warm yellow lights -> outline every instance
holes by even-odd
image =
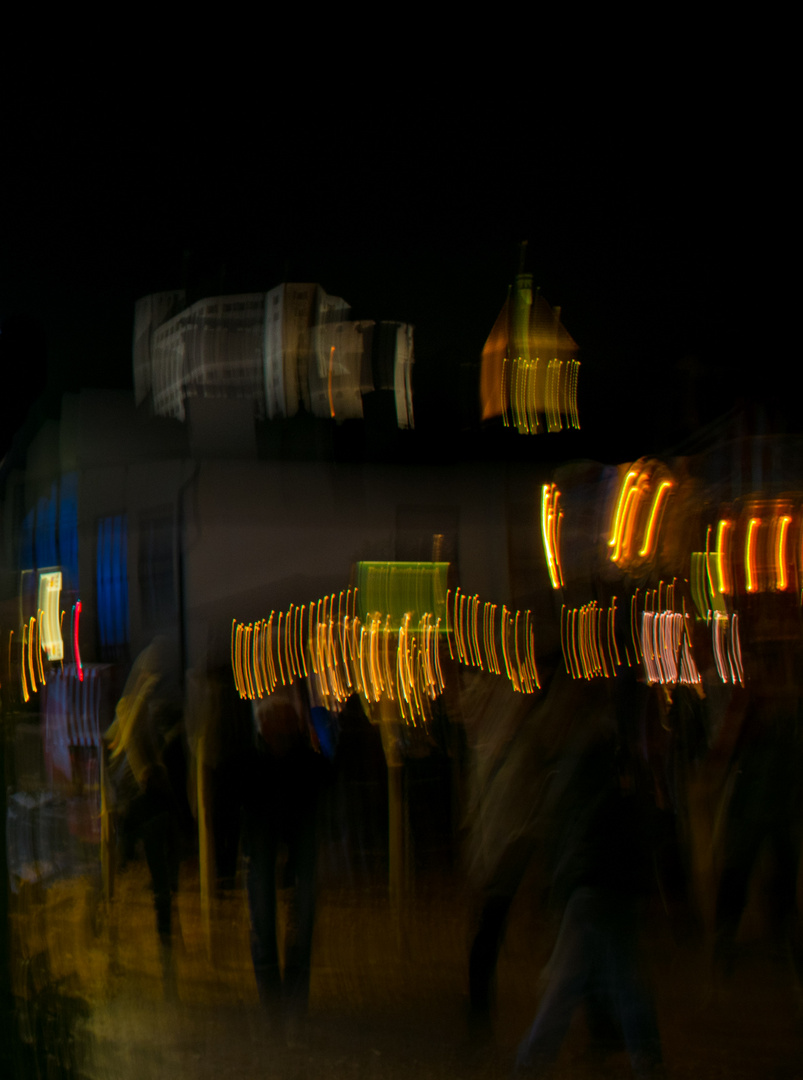
[[[671,481],[663,481],[659,486],[653,501],[649,516],[642,547],[638,554],[642,557],[649,557],[652,553],[653,545],[659,513],[659,509],[663,501],[664,497],[672,486]]]
[[[26,654],[28,639],[28,626],[24,623],[22,635],[22,649],[21,676],[21,692],[23,701],[27,703],[30,699],[28,688],[28,681],[26,675]]]
[[[49,661],[63,660],[64,652],[60,621],[60,597],[62,585],[62,575],[61,571],[39,573],[39,607],[42,616],[40,630],[41,643]]]
[[[615,552],[620,548],[620,538],[622,526],[623,509],[628,496],[628,494],[638,475],[635,471],[631,470],[625,476],[620,492],[615,511],[609,545],[615,550],[611,557],[616,562],[616,557]]]
[[[442,617],[428,611],[418,614],[408,611],[396,622],[388,612],[372,611],[357,615],[357,590],[348,590],[300,607],[292,604],[288,610],[251,625],[231,621],[231,664],[236,688],[241,698],[256,699],[272,693],[277,684],[303,677],[314,678],[317,698],[335,709],[356,690],[371,707],[384,699],[395,703],[404,722],[416,724],[429,716],[430,704],[446,688],[439,649],[445,636],[452,658],[465,665],[500,675],[499,642],[507,676],[515,691],[530,694],[539,689],[531,611],[503,609],[497,621],[497,606],[458,590],[445,593]],[[394,584],[392,595],[399,599],[398,587],[410,597],[413,579],[402,575]],[[438,570],[436,576],[418,587],[426,593],[440,578],[440,564],[433,564]],[[386,586],[375,576],[370,589],[383,591]]]
[[[541,510],[541,521],[542,537],[552,588],[557,589],[563,585],[559,548],[560,526],[563,514],[558,508],[558,501],[561,495],[554,484],[544,484],[542,489]]]
[[[671,479],[658,480],[655,474],[656,466],[627,470],[623,479],[613,513],[609,542],[611,560],[623,569],[628,568],[637,559],[642,560],[651,559],[655,552],[659,528],[667,496],[673,485]],[[643,538],[637,554],[633,550],[636,537],[640,532]]]
[[[694,685],[702,681],[691,651],[691,634],[688,614],[669,609],[651,610],[645,608],[642,617],[641,639],[644,665],[649,683]],[[655,598],[653,590],[653,603]]]
[[[701,683],[701,677],[693,658],[691,640],[691,621],[683,603],[680,611],[676,610],[675,583],[665,586],[662,581],[657,589],[649,590],[639,605],[639,590],[631,597],[629,631],[635,662],[642,663],[648,682],[669,685]],[[615,596],[607,610],[592,602],[579,608],[562,607],[561,616],[561,643],[567,672],[575,679],[614,678],[623,664],[617,641],[617,601]],[[628,667],[632,666],[629,649],[625,645]]]
[[[718,680],[737,686],[745,683],[740,641],[740,600],[761,593],[776,594],[776,602],[744,605],[749,617],[757,611],[765,636],[776,618],[785,621],[799,583],[801,513],[795,496],[787,494],[772,500],[755,496],[721,510],[709,525],[697,517],[700,500],[675,494],[676,482],[660,462],[642,462],[619,473],[603,561],[605,574],[589,579],[598,594],[617,578],[616,588],[632,583],[620,597],[560,608],[560,642],[566,670],[573,679],[615,678],[626,668],[639,668],[648,682],[668,687],[701,684],[692,633],[709,634]],[[232,623],[231,662],[237,692],[244,698],[260,699],[282,684],[309,677],[316,701],[336,710],[355,692],[375,719],[396,716],[409,725],[425,724],[432,718],[434,701],[444,692],[449,660],[479,673],[503,675],[515,693],[534,694],[539,688],[533,611],[489,602],[459,586],[446,588],[453,570],[447,562],[362,562],[354,569],[357,586],[288,608],[253,624]],[[561,557],[561,530],[565,497],[554,482],[541,486],[540,537],[552,591],[566,588]],[[44,681],[43,652],[48,652],[48,612],[44,607],[23,626],[23,697],[31,696]],[[699,550],[682,555],[689,518],[680,513],[683,505],[692,508],[691,527],[702,525]],[[671,558],[684,574],[649,587]],[[618,578],[608,558],[623,572]]]
[[[716,607],[721,613],[725,611],[724,597],[738,595],[742,590],[748,594],[768,592],[787,592],[795,586],[797,570],[794,541],[796,516],[790,500],[784,499],[775,501],[754,501],[748,504],[739,516],[722,517],[715,527],[708,527],[705,555],[698,554],[709,580],[695,600],[702,617],[708,618],[705,608],[710,612]],[[733,555],[741,550],[743,554],[741,561]],[[712,549],[712,538],[715,534],[715,545]]]
[[[726,519],[721,519],[718,524],[717,531],[717,544],[716,561],[718,581],[719,594],[726,595],[731,592],[729,573],[729,541],[732,528],[732,522]]]
[[[308,606],[291,604],[287,612],[271,613],[270,618],[250,625],[232,621],[231,660],[236,689],[242,698],[254,699],[271,694],[279,682],[292,684],[295,679],[312,676],[320,700],[335,708],[356,690],[370,703],[378,703],[383,696],[397,702],[403,718],[414,723],[427,712],[426,699],[433,700],[443,689],[443,677],[438,653],[440,622],[427,613],[413,626],[409,612],[395,629],[391,627],[390,616],[377,612],[366,614],[364,622],[356,615],[356,589],[342,592],[337,602],[334,593]],[[391,662],[391,637],[395,637],[395,663]],[[305,617],[307,621],[306,641],[304,634]]]
[[[577,392],[580,364],[574,357],[578,347],[560,322],[560,309],[551,307],[532,285],[531,275],[520,274],[483,347],[480,380],[480,406],[483,421],[501,415],[506,427],[515,427],[520,434],[561,431],[565,427],[578,429],[580,425],[577,403]]]
[[[575,679],[609,678],[616,674],[616,669],[620,662],[614,639],[615,597],[608,611],[600,609],[595,601],[580,608],[569,608],[564,605],[561,612],[561,642],[566,670]]]
[[[511,359],[506,356],[502,359],[499,380],[499,409],[506,427],[514,426],[520,434],[535,434],[544,429],[551,433],[561,431],[565,427],[580,429],[577,395],[580,363],[576,360],[555,358],[545,361],[538,357],[517,356]],[[486,409],[486,414],[491,415],[490,410]]]

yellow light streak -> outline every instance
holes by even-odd
[[[387,614],[383,633],[384,641],[383,657],[384,659],[385,681],[388,695],[391,701],[395,700],[393,689],[393,681],[390,671],[390,643],[391,627],[390,616]]]
[[[22,649],[21,656],[22,658],[20,667],[21,669],[21,685],[23,701],[27,703],[30,699],[28,688],[28,684],[26,676],[26,649],[28,630],[27,624],[23,624],[22,640],[21,649]]]
[[[44,618],[44,613],[41,608],[37,611],[36,630],[36,645],[35,652],[40,684],[44,686],[46,682],[42,658],[42,654],[44,647],[41,637],[41,631]]]
[[[729,535],[732,523],[727,519],[723,519],[718,522],[717,533],[717,570],[720,595],[726,595],[731,592],[728,574],[729,556],[728,546],[729,542]]]
[[[558,501],[560,493],[554,484],[544,484],[542,488],[541,513],[542,538],[552,589],[559,589],[563,584],[559,550],[559,531],[562,512],[558,512]]]
[[[643,557],[648,557],[652,552],[652,547],[654,541],[659,508],[665,496],[673,484],[669,481],[663,481],[660,485],[654,497],[653,502],[645,532],[644,542],[640,551],[639,555]]]
[[[642,492],[642,477],[639,477],[638,483],[631,488],[626,499],[620,536],[620,545],[615,551],[614,561],[619,562],[622,558],[627,559],[629,555],[638,512],[638,505]]]
[[[706,534],[705,567],[706,573],[706,577],[708,584],[708,595],[713,603],[716,592],[711,569],[713,556],[710,551],[710,539],[712,531],[712,527],[708,526]]]
[[[620,537],[623,508],[629,491],[637,476],[636,472],[632,470],[625,475],[614,515],[609,546],[617,550],[620,543]]]

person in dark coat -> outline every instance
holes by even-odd
[[[553,901],[564,909],[560,930],[548,967],[549,976],[547,988],[532,1026],[518,1049],[516,1075],[541,1075],[555,1063],[575,1011],[585,1005],[591,1034],[607,1039],[613,1049],[620,1042],[627,1048],[635,1076],[640,1080],[662,1075],[662,1051],[655,1009],[640,951],[640,911],[649,875],[648,818],[631,771],[614,736],[599,741],[560,767],[570,775],[561,800],[552,813],[553,833],[549,844]]]
[[[328,772],[327,761],[320,748],[311,718],[308,691],[304,683],[296,680],[293,684],[278,688],[269,696],[254,703],[256,747],[243,764],[243,836],[247,867],[247,887],[250,911],[252,960],[260,999],[273,1019],[283,1017],[288,1039],[301,1039],[308,1009],[316,893],[317,847],[317,815],[319,795]],[[288,915],[285,940],[280,944],[277,895],[281,889],[288,902]],[[284,966],[279,963],[283,952]]]
[[[118,819],[123,860],[129,856],[138,840],[142,840],[152,885],[165,991],[168,997],[176,996],[176,975],[173,951],[172,905],[178,889],[180,834],[192,825],[186,785],[187,771],[183,723],[183,696],[178,675],[178,658],[175,644],[164,636],[158,636],[135,660],[116,709],[115,718],[104,736],[109,764],[109,780]]]
[[[803,933],[797,899],[797,886],[803,836],[803,797],[800,780],[803,763],[803,707],[797,683],[801,657],[798,649],[764,643],[754,648],[748,703],[734,744],[730,764],[730,795],[723,832],[723,865],[716,898],[715,966],[718,974],[729,979],[735,966],[737,934],[747,901],[751,881],[763,852],[771,855],[769,914],[778,953],[789,962],[799,993],[803,993]]]

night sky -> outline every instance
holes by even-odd
[[[51,410],[62,392],[86,386],[130,387],[133,304],[139,295],[184,286],[191,300],[218,293],[267,290],[283,280],[314,281],[350,302],[355,317],[401,319],[414,323],[418,383],[446,409],[456,369],[477,358],[518,266],[519,241],[528,240],[527,267],[581,348],[580,412],[595,436],[607,435],[600,457],[660,449],[649,438],[674,442],[742,397],[752,347],[743,337],[734,352],[734,333],[749,308],[762,305],[749,278],[764,263],[761,164],[744,153],[746,115],[740,94],[711,86],[696,56],[679,85],[667,86],[646,57],[602,87],[589,72],[578,73],[546,93],[543,80],[495,81],[463,69],[459,91],[436,80],[427,86],[411,67],[390,85],[379,82],[381,56],[345,89],[318,77],[311,86],[261,85],[253,70],[241,87],[229,81],[236,63],[195,84],[186,65],[171,85],[130,84],[133,72],[62,67],[15,83],[7,100],[0,213],[0,346],[4,379],[2,442],[6,447],[29,402],[47,386]]]

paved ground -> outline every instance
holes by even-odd
[[[259,1009],[249,960],[247,915],[243,892],[236,892],[215,908],[211,943],[204,933],[195,871],[184,867],[178,911],[182,939],[177,958],[177,1000],[165,1001],[145,866],[133,863],[120,880],[116,899],[109,913],[94,904],[94,891],[86,878],[60,883],[22,907],[15,926],[29,966],[45,950],[52,992],[48,1000],[29,991],[31,1052],[44,1076],[78,1076],[100,1080],[194,1077],[284,1078],[331,1077],[340,1080],[478,1080],[509,1075],[516,1044],[537,1009],[540,971],[548,955],[554,928],[534,918],[524,896],[516,904],[500,964],[497,1020],[491,1039],[471,1038],[466,1025],[465,998],[469,920],[466,899],[447,881],[424,883],[398,916],[393,914],[381,887],[322,892],[316,933],[310,1028],[302,1045],[289,1049]],[[655,918],[648,942],[669,1076],[674,1079],[803,1080],[803,1018],[783,957],[772,957],[758,928],[746,927],[733,984],[714,993],[701,948],[674,944],[666,919]],[[571,1031],[557,1070],[557,1078],[628,1077],[630,1068],[624,1055],[601,1065],[588,1052],[581,1018]]]

